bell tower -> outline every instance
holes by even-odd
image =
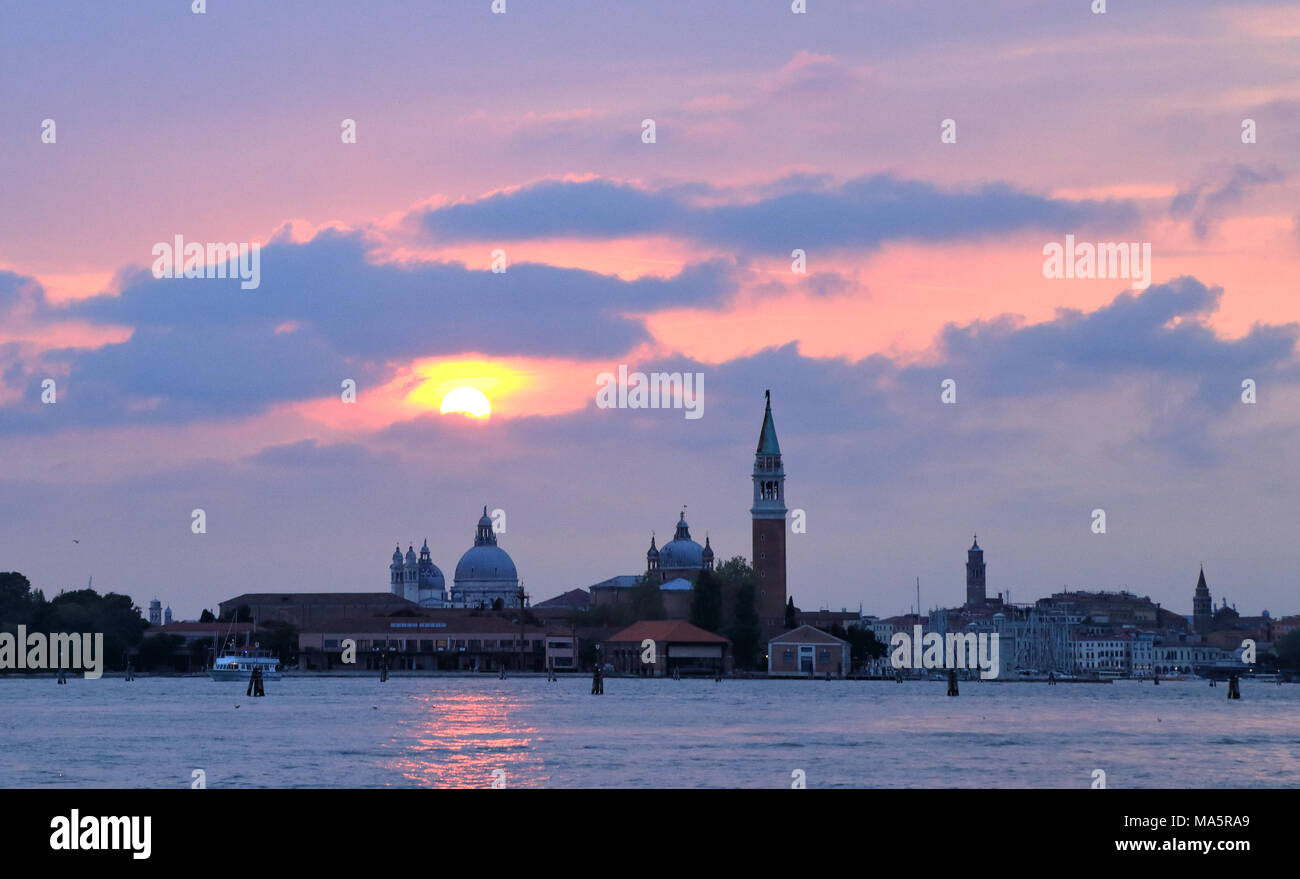
[[[787,595],[786,570],[786,512],[784,486],[785,477],[779,445],[773,422],[769,391],[765,391],[766,406],[752,474],[753,487],[752,520],[752,564],[755,576],[756,608],[764,633],[778,633],[783,628]]]
[[[1195,631],[1202,636],[1209,635],[1212,624],[1212,599],[1204,575],[1202,566],[1194,593],[1193,606],[1194,610],[1193,619]]]
[[[968,560],[966,564],[966,605],[970,607],[983,605],[987,602],[985,565],[983,559],[983,550],[979,547],[976,535],[968,552]]]

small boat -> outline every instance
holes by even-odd
[[[281,665],[279,659],[268,650],[248,646],[227,648],[217,657],[209,673],[214,681],[226,681],[231,680],[248,681],[254,667],[261,669],[264,680],[280,680]]]

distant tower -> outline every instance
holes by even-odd
[[[708,535],[706,533],[706,543],[702,555],[703,569],[712,570],[714,562],[714,554],[710,544]]]
[[[400,595],[404,595],[403,574],[403,557],[400,549],[400,545],[396,545],[389,569],[390,571],[390,590],[393,594]]]
[[[649,550],[647,552],[647,573],[651,581],[661,581],[662,577],[659,574],[659,552],[656,546],[653,532]]]
[[[162,624],[162,609],[160,600],[156,598],[149,603],[149,621],[151,625],[158,626]]]
[[[412,602],[418,603],[418,564],[417,557],[412,544],[409,544],[402,568],[403,597]]]
[[[164,624],[171,624],[173,621],[173,617],[171,609],[169,605],[165,610],[164,615]]]
[[[979,546],[975,535],[972,546],[968,551],[968,560],[966,564],[966,606],[973,606],[986,604],[986,591],[985,564],[983,560],[983,551]]]
[[[753,545],[752,560],[756,583],[756,608],[764,632],[775,632],[783,629],[787,593],[786,570],[786,508],[784,498],[784,470],[770,405],[770,391],[765,391],[766,407],[753,469],[753,504],[751,508]]]
[[[1195,631],[1203,636],[1209,634],[1211,628],[1212,614],[1212,599],[1205,578],[1202,565],[1197,585],[1194,592],[1193,607],[1193,619]]]

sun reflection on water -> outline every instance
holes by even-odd
[[[547,785],[549,776],[534,746],[538,731],[534,727],[519,725],[512,719],[520,714],[519,702],[506,691],[416,694],[411,697],[418,705],[415,718],[402,719],[390,742],[400,753],[386,765],[410,783],[426,787],[491,787],[500,774],[494,775],[495,770],[503,770],[505,787],[538,787]]]

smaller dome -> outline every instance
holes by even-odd
[[[400,544],[395,549],[392,559],[395,564],[400,564],[403,558],[400,549]]]
[[[409,547],[405,557],[407,562],[414,563],[416,560],[416,556],[412,545]]]

